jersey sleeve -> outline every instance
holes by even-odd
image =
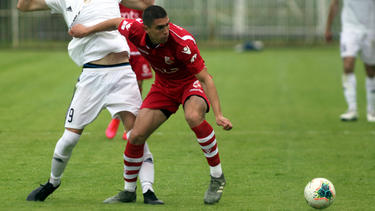
[[[184,64],[189,72],[190,72],[195,75],[205,68],[205,64],[203,59],[200,54],[199,50],[195,42],[196,41],[188,40],[185,45],[181,47],[181,50],[179,50],[179,55],[180,59]]]
[[[124,36],[128,39],[131,40],[137,30],[138,25],[140,25],[139,21],[142,19],[135,19],[137,20],[131,19],[124,19],[120,24],[118,27],[118,31]]]
[[[45,0],[45,1],[47,5],[51,10],[51,13],[55,13],[59,14],[63,13],[63,9],[65,8],[65,2],[61,0]]]

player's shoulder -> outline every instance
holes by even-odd
[[[138,18],[136,19],[124,19],[121,24],[120,27],[121,30],[125,30],[129,31],[131,27],[132,28],[135,28],[135,32],[136,30],[137,32],[138,28],[143,28],[143,23],[142,19]]]
[[[175,24],[171,23],[170,24],[170,33],[171,35],[174,39],[177,44],[181,46],[192,45],[196,45],[196,43],[195,39],[191,33],[190,33],[185,29]]]

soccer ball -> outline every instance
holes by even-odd
[[[312,207],[318,209],[322,209],[327,207],[331,205],[333,202],[335,198],[336,194],[335,189],[332,183],[328,180],[324,178],[314,178],[307,184],[304,190],[304,196],[307,203]]]

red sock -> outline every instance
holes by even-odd
[[[131,144],[128,140],[124,153],[124,178],[126,182],[136,182],[139,172],[139,170],[142,164],[143,160],[144,144],[140,145]]]
[[[213,129],[209,123],[205,120],[198,126],[193,128],[191,128],[194,132],[196,134],[197,140],[200,145],[203,152],[207,160],[209,165],[213,167],[218,165],[220,162],[219,154],[217,145],[216,140],[215,133]]]

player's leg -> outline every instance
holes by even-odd
[[[146,142],[144,146],[144,151],[143,162],[140,169],[139,173],[139,177],[142,188],[142,191],[144,199],[144,203],[147,204],[164,204],[164,202],[160,200],[156,197],[155,192],[153,188],[154,178],[154,162],[152,154]]]
[[[93,92],[94,87],[98,86],[94,80],[86,80],[89,78],[101,77],[93,75],[88,76],[88,71],[84,69],[76,86],[75,92],[66,116],[65,125],[65,130],[63,134],[56,144],[51,164],[51,172],[49,181],[45,184],[31,192],[27,198],[27,200],[34,201],[43,201],[56,189],[60,186],[61,178],[71,156],[73,149],[78,142],[84,127],[95,119],[102,107],[102,98],[100,97],[90,100],[83,100],[85,97],[100,93],[100,91],[96,93]]]
[[[167,117],[161,110],[144,108],[139,111],[139,113],[135,121],[134,126],[130,133],[128,133],[128,141],[124,153],[124,176],[125,184],[124,191],[122,191],[116,195],[105,200],[104,203],[132,202],[136,201],[136,183],[141,167],[143,163],[144,148],[146,140],[162,123],[166,121]],[[155,204],[163,204],[161,203],[152,203]]]
[[[365,64],[366,74],[366,86],[367,106],[367,120],[370,122],[375,122],[375,65],[371,65]]]
[[[134,126],[130,127],[126,127],[124,123],[125,129],[124,133],[123,131],[122,139],[125,140],[129,140],[127,139],[127,135],[128,131]],[[142,94],[142,84],[143,80],[137,80],[138,87],[141,94]],[[136,119],[134,119],[133,124],[135,120]],[[138,76],[137,77],[138,79]]]
[[[184,108],[185,118],[190,127],[194,132],[197,138],[199,144],[210,167],[211,182],[208,189],[205,194],[204,201],[205,203],[210,204],[216,203],[220,200],[222,193],[224,187],[226,182],[222,171],[217,143],[215,133],[212,127],[205,119],[205,114],[208,109],[208,105],[205,99],[200,96],[191,96],[184,102]]]
[[[28,195],[27,200],[30,201],[43,201],[59,187],[61,182],[61,178],[71,156],[73,149],[77,143],[83,130],[72,129],[70,128],[66,128],[62,136],[58,141],[55,147],[53,158],[51,164],[51,172],[49,180],[44,184],[34,190]]]
[[[366,75],[366,87],[367,107],[367,120],[370,122],[375,122],[375,44],[374,46],[375,40],[375,33],[368,33],[363,40],[363,45],[362,50],[360,56],[365,65]]]
[[[162,200],[158,200],[155,194],[152,186],[154,182],[154,167],[153,158],[151,152],[148,147],[147,143],[145,143],[144,147],[144,151],[143,162],[140,169],[139,174],[140,181],[142,188],[142,192],[144,196],[144,203],[149,204],[163,204]],[[124,136],[122,137],[127,137],[126,133],[130,136],[131,132],[130,130],[133,128],[135,120],[135,115],[129,112],[121,112],[120,115],[123,120],[124,125],[125,129]]]
[[[340,46],[341,56],[343,60],[343,72],[342,81],[344,96],[348,106],[348,110],[343,114],[339,116],[342,121],[355,121],[358,117],[357,111],[356,88],[356,77],[354,73],[355,62],[357,54],[360,49],[360,45],[361,35],[353,32],[341,32]]]
[[[355,58],[353,57],[345,57],[343,59],[344,73],[342,79],[343,88],[344,96],[348,106],[348,108],[347,112],[346,112],[340,116],[341,120],[346,121],[352,121],[356,120],[358,116],[357,113],[356,89],[356,77],[354,72]]]

